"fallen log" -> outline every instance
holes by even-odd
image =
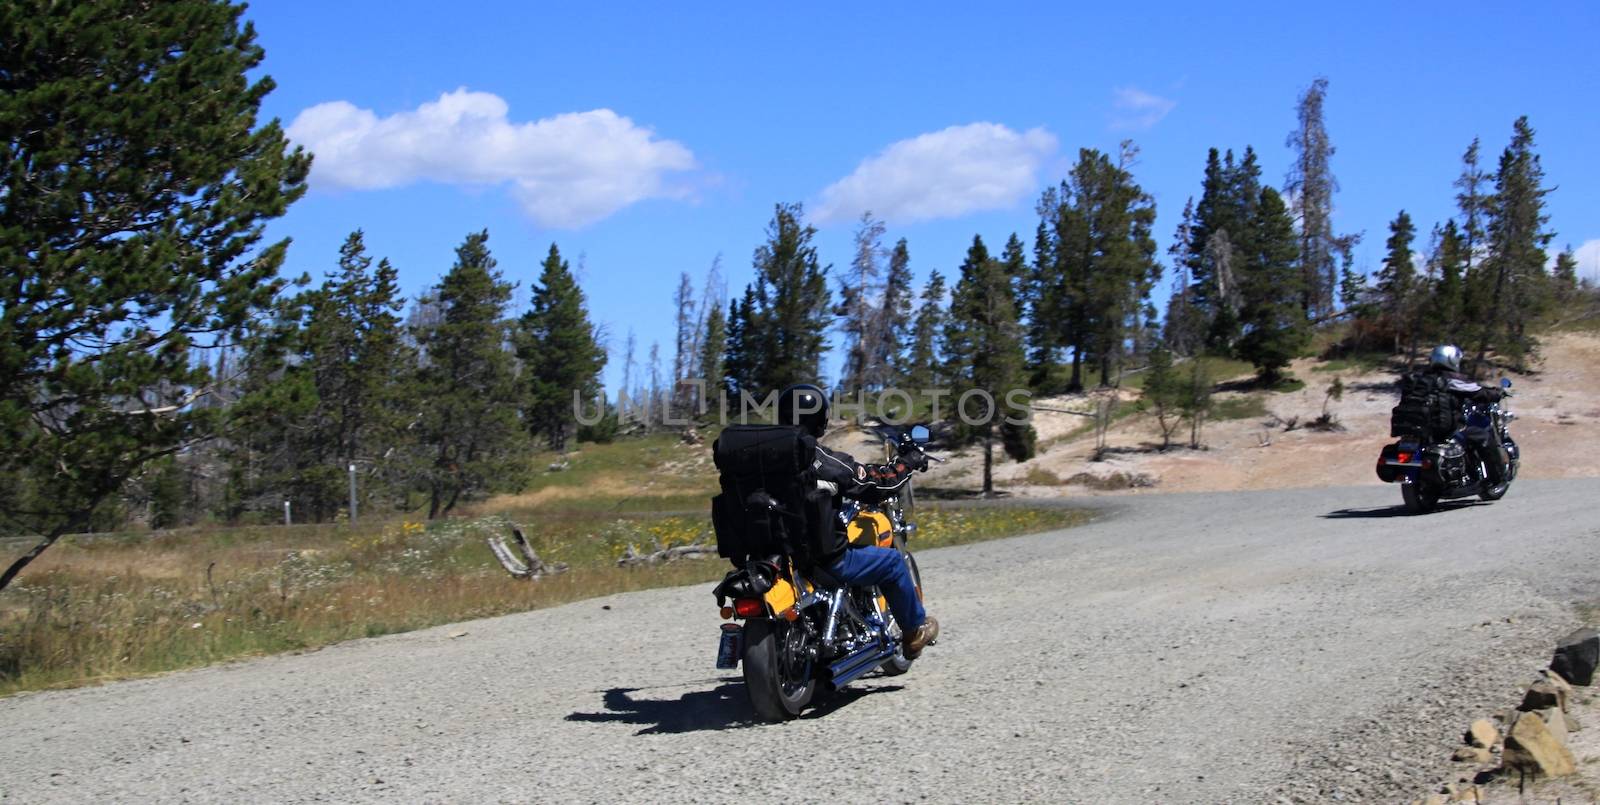
[[[541,560],[528,543],[524,535],[519,528],[513,526],[511,530],[517,556],[502,538],[490,536],[487,540],[489,547],[501,564],[513,577],[526,580],[537,580],[545,576],[558,574],[567,571],[569,567],[568,563],[558,562],[547,563]]]
[[[700,558],[716,556],[716,545],[697,544],[663,548],[657,545],[658,550],[652,553],[642,554],[631,543],[627,546],[621,558],[618,559],[618,567],[659,564],[685,558]]]

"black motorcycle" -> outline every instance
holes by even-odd
[[[1503,402],[1484,404],[1468,402],[1464,407],[1465,426],[1452,434],[1450,438],[1436,443],[1409,435],[1383,448],[1376,466],[1377,476],[1386,483],[1399,483],[1405,507],[1414,514],[1426,513],[1435,509],[1439,501],[1476,496],[1485,501],[1494,501],[1504,497],[1516,475],[1520,460],[1519,448],[1508,431],[1508,424],[1515,419],[1515,414],[1505,409]],[[1471,434],[1475,428],[1479,434],[1494,431],[1506,453],[1505,473],[1498,483],[1490,482],[1487,467],[1473,450]],[[1502,378],[1501,387],[1506,390],[1504,397],[1509,399],[1511,380]]]

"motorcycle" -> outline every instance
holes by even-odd
[[[740,667],[751,704],[762,720],[779,721],[795,718],[821,692],[836,690],[877,669],[890,676],[907,673],[914,661],[903,654],[903,633],[877,587],[850,587],[820,567],[806,566],[801,559],[786,553],[750,560],[744,567],[730,572],[714,590],[723,620],[716,660],[717,669],[731,670]],[[917,527],[907,516],[913,502],[909,478],[897,493],[878,500],[848,500],[836,515],[852,546],[873,545],[898,551],[904,557],[920,599],[922,592],[921,572],[907,546]],[[920,452],[929,439],[928,428],[918,425],[906,429],[883,427],[873,429],[894,453]],[[757,491],[745,504],[759,506],[780,517],[796,517],[769,495]]]
[[[1469,402],[1464,406],[1465,426],[1442,442],[1434,443],[1415,437],[1405,437],[1383,448],[1377,463],[1378,478],[1388,483],[1399,483],[1405,508],[1413,514],[1427,513],[1435,509],[1439,501],[1476,496],[1485,501],[1495,501],[1503,497],[1516,476],[1520,461],[1520,450],[1507,429],[1517,416],[1504,407],[1503,400],[1510,397],[1511,380],[1502,378],[1501,386],[1506,392],[1501,402],[1485,404]],[[1472,448],[1467,431],[1472,428],[1494,431],[1506,453],[1505,476],[1497,483],[1490,483],[1487,468]]]

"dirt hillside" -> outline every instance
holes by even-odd
[[[1039,456],[1021,464],[1004,459],[996,468],[996,486],[1021,497],[1085,492],[1219,491],[1380,484],[1373,472],[1375,457],[1388,440],[1389,411],[1397,399],[1394,372],[1353,369],[1327,372],[1328,365],[1304,358],[1291,367],[1294,375],[1306,382],[1305,389],[1288,393],[1221,391],[1214,398],[1218,404],[1248,396],[1259,397],[1267,414],[1207,423],[1199,451],[1180,446],[1161,452],[1159,432],[1152,417],[1140,413],[1117,420],[1108,432],[1106,460],[1090,461],[1096,442],[1086,417],[1043,410],[1034,415],[1041,448]],[[1509,374],[1516,395],[1507,406],[1519,416],[1511,431],[1523,449],[1522,478],[1590,477],[1600,475],[1600,455],[1592,448],[1600,442],[1600,337],[1587,334],[1559,334],[1545,340],[1541,360],[1529,374]],[[981,477],[981,452],[969,449],[929,473],[926,484],[937,487],[976,488]],[[1345,430],[1322,432],[1284,426],[1292,418],[1307,424],[1322,412],[1326,389],[1335,376],[1346,386],[1342,400],[1327,404]],[[1037,407],[1086,411],[1092,404],[1085,395],[1034,400]],[[1187,441],[1187,429],[1173,436],[1176,445]],[[1134,399],[1137,392],[1123,391],[1123,399]]]

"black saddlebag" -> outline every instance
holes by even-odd
[[[720,493],[712,499],[712,518],[720,556],[731,559],[740,567],[747,557],[764,557],[780,553],[804,554],[808,545],[818,544],[816,530],[829,528],[829,497],[816,494],[812,465],[816,456],[815,440],[798,428],[784,426],[736,425],[725,428],[713,446],[713,460],[719,472]],[[777,502],[779,510],[752,503],[752,497],[764,495]]]

